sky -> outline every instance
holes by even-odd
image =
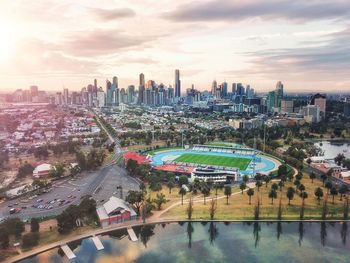
[[[119,82],[119,86],[138,85],[138,75],[144,72],[146,80],[152,79],[159,83],[174,85],[174,69],[180,69],[182,91],[194,84],[199,91],[209,89],[213,80],[249,84],[258,91],[266,91],[274,89],[277,81],[282,80],[286,91],[336,91],[350,91],[350,1],[306,0],[263,0],[237,0],[233,1],[209,0],[190,1],[178,0],[73,0],[0,0],[0,91],[13,91],[19,88],[26,89],[31,85],[38,85],[41,90],[60,90],[64,87],[73,90],[79,90],[97,78],[99,86],[105,87],[105,80],[117,75]]]

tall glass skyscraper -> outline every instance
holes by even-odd
[[[176,69],[175,72],[175,97],[181,97],[181,88],[180,73],[178,69]]]

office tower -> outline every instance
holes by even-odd
[[[138,104],[140,104],[144,103],[144,99],[145,83],[145,78],[143,73],[142,72],[139,76],[139,82],[138,99]]]
[[[211,92],[212,96],[215,98],[217,94],[217,83],[215,79],[212,83]]]
[[[71,104],[76,105],[78,104],[78,93],[74,91],[73,93],[72,91],[71,98]]]
[[[106,80],[106,97],[107,95],[106,102],[107,106],[112,106],[114,100],[113,95],[114,97],[114,93],[112,89],[112,83],[108,80]]]
[[[169,85],[168,92],[168,99],[171,100],[174,98],[174,88],[170,86]]]
[[[245,95],[245,89],[243,85],[241,84],[243,83],[237,83],[236,88],[236,94],[240,96]]]
[[[38,90],[38,86],[32,85],[34,86],[30,86],[30,93],[31,97],[37,97],[39,93]]]
[[[320,110],[320,112],[322,115],[323,118],[325,116],[326,108],[326,94],[322,94],[318,93],[312,96],[311,96],[310,100],[310,104],[313,105],[318,105]]]
[[[127,101],[128,103],[132,103],[134,102],[135,92],[135,86],[133,85],[129,85],[127,89]]]
[[[176,69],[175,72],[175,97],[181,97],[181,88],[180,73],[178,69]]]
[[[228,94],[228,86],[226,81],[222,83],[221,86],[221,96],[224,98],[226,98]]]
[[[294,107],[294,101],[292,100],[282,100],[281,103],[281,113],[293,113]]]
[[[276,85],[275,94],[275,106],[276,108],[280,108],[282,99],[283,99],[284,94],[283,93],[283,89],[284,89],[283,85],[281,81],[278,81]]]
[[[268,93],[267,106],[268,110],[273,110],[271,109],[275,108],[276,103],[275,102],[276,95],[275,93],[277,92],[273,91],[271,91]]]
[[[232,94],[235,94],[236,92],[236,85],[237,87],[236,83],[232,83]]]
[[[66,105],[70,104],[68,103],[69,99],[69,92],[67,88],[66,87],[63,91],[63,101],[65,105]]]
[[[57,92],[55,97],[55,101],[56,105],[62,105],[63,104],[62,99],[62,93],[61,92]]]
[[[98,87],[97,86],[97,79],[94,79],[94,88],[97,92]]]
[[[105,93],[101,87],[97,90],[97,105],[95,106],[102,108],[100,107],[105,107]]]

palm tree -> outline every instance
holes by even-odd
[[[266,177],[265,175],[263,179],[266,184],[266,188],[267,187],[269,182],[271,181],[271,177],[268,175],[266,175]]]
[[[323,184],[324,187],[325,185],[325,181],[326,181],[328,177],[327,178],[327,174],[323,173],[322,172],[321,177]]]
[[[275,183],[274,182],[271,186],[271,189],[277,191],[278,187],[279,186]]]
[[[327,180],[325,184],[325,186],[327,189],[327,193],[328,195],[330,190],[333,186],[333,185],[331,181],[329,180]]]
[[[302,193],[304,190],[305,192],[305,186],[302,184],[301,183],[298,187],[298,190]]]
[[[309,176],[313,184],[313,181],[316,177],[315,173],[313,172],[311,172]]]
[[[261,180],[257,180],[256,182],[256,186],[258,189],[258,193],[259,191],[259,190],[262,185],[262,184]]]
[[[339,189],[340,197],[340,201],[342,201],[342,197],[348,192],[348,187],[347,186],[343,184],[344,185],[341,185]]]
[[[319,204],[320,204],[320,200],[322,196],[323,198],[323,190],[319,187],[318,186],[315,190],[315,196],[317,197],[318,203]]]
[[[169,194],[171,194],[171,191],[172,189],[175,185],[174,179],[172,178],[168,181],[167,186],[169,189]]]
[[[249,179],[248,175],[244,175],[242,179],[244,183],[245,183],[248,184],[246,183],[250,180]]]
[[[182,200],[181,198],[181,203],[183,206],[183,198],[184,196],[187,192],[182,186],[179,191],[180,196],[181,194]]]
[[[240,185],[240,189],[243,196],[243,192],[246,188],[246,185],[243,181]]]
[[[298,186],[299,187],[301,183],[299,179],[298,181],[297,178],[294,182],[294,184],[298,190]]]
[[[333,186],[330,190],[330,194],[332,195],[332,202],[334,205],[334,199],[337,194],[338,196],[338,189],[337,188]]]
[[[300,193],[300,196],[304,202],[304,199],[307,199],[308,197],[308,193],[304,191]]]
[[[250,188],[247,190],[247,194],[249,197],[249,204],[251,204],[251,198],[254,194],[254,189]]]
[[[280,180],[278,184],[280,188],[280,190],[281,192],[284,185],[284,183],[281,179],[281,182]]]
[[[269,193],[269,198],[271,198],[271,204],[273,204],[273,201],[276,197],[277,199],[277,194],[276,190],[274,190],[272,189]]]
[[[289,201],[288,205],[290,205],[290,201],[294,198],[295,190],[293,187],[289,187],[287,190],[286,195]]]
[[[201,188],[201,191],[203,195],[204,201],[204,206],[206,203],[206,197],[210,195],[210,188],[207,186],[205,186]]]
[[[225,196],[226,194],[227,202],[227,206],[228,204],[228,200],[232,193],[232,189],[231,186],[225,186],[224,191]]]

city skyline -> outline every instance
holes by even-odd
[[[348,42],[350,30],[349,25],[350,3],[346,1],[269,1],[262,3],[258,1],[239,1],[231,4],[224,1],[187,2],[157,1],[115,1],[106,0],[95,3],[91,1],[39,1],[27,6],[23,1],[13,1],[0,4],[0,33],[2,37],[0,44],[0,74],[2,81],[0,92],[9,92],[19,89],[25,89],[32,85],[36,85],[43,90],[56,91],[65,88],[72,90],[79,90],[96,78],[100,86],[104,87],[104,80],[117,76],[119,86],[126,88],[133,84],[138,90],[139,74],[143,71],[146,79],[174,86],[174,69],[180,69],[182,93],[193,84],[197,90],[210,90],[213,80],[248,84],[257,91],[266,92],[274,88],[277,81],[281,80],[289,91],[308,91],[313,92],[335,90],[350,91],[349,69],[350,63]]]

